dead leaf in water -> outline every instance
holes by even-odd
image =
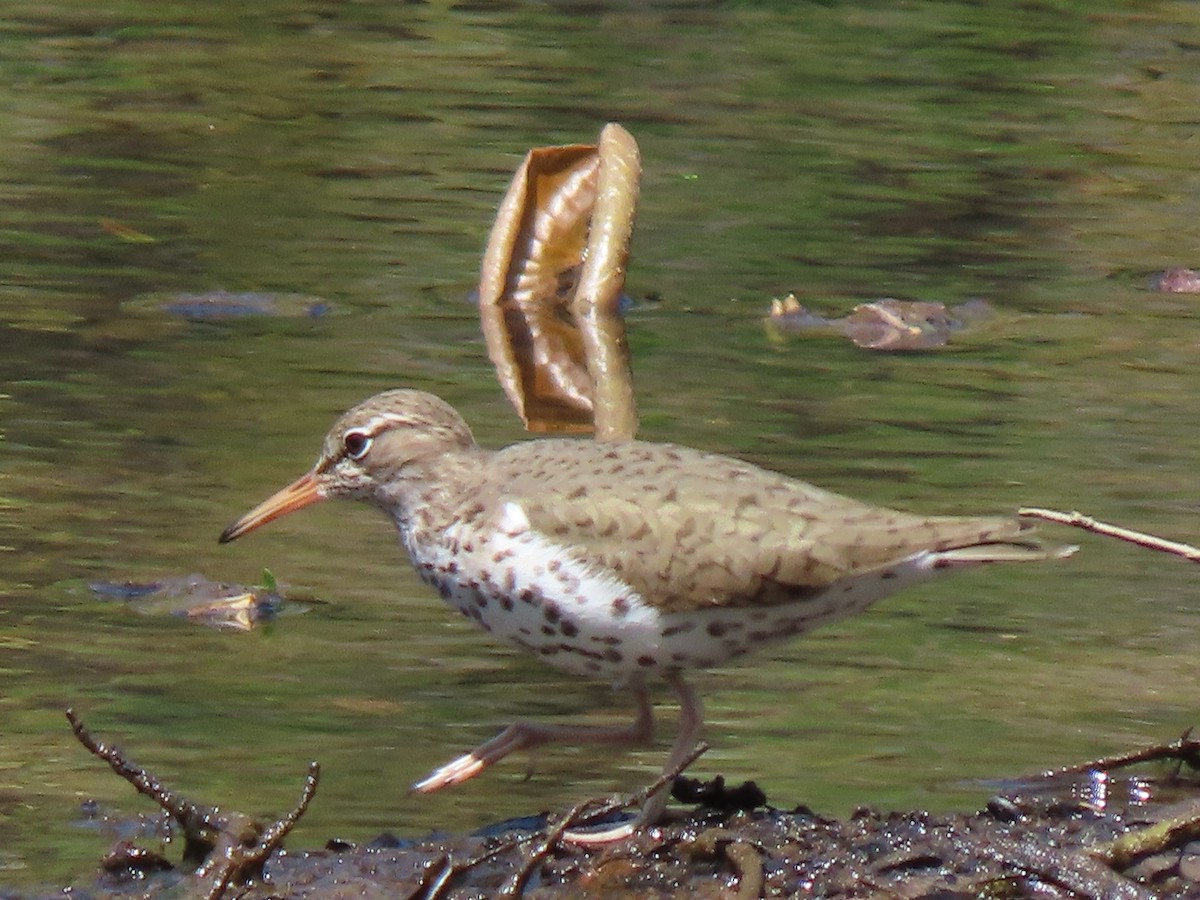
[[[972,300],[949,308],[940,302],[912,301],[884,298],[855,306],[850,314],[841,318],[826,318],[802,306],[793,293],[783,298],[772,299],[770,314],[766,321],[773,333],[814,333],[831,332],[843,334],[861,348],[880,351],[906,351],[936,349],[945,345],[953,333],[989,318],[993,315],[992,307],[983,300]]]
[[[1185,268],[1171,268],[1157,274],[1151,279],[1150,289],[1154,291],[1176,293],[1200,293],[1200,272]]]
[[[185,577],[174,577],[152,582],[92,582],[88,586],[96,597],[120,600],[140,613],[150,615],[173,615],[220,630],[247,631],[273,620],[285,609],[301,612],[307,611],[307,607],[287,597],[270,576],[271,583],[255,587],[213,581],[200,575],[193,574]]]
[[[954,323],[944,304],[937,302],[905,301],[887,298],[854,307],[851,314],[842,321],[842,329],[857,346],[869,349],[890,351],[928,349],[942,346],[946,343]]]

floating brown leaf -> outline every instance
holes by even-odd
[[[944,305],[938,302],[905,301],[887,298],[856,306],[850,315],[843,320],[842,329],[856,345],[867,349],[892,351],[926,349],[944,346],[954,325],[953,320]]]
[[[614,123],[603,130],[599,145],[577,145],[531,149],[515,174],[497,214],[482,265],[479,294],[481,320],[490,355],[503,388],[529,431],[588,431],[594,424],[599,439],[629,438],[637,429],[623,323],[618,312],[640,175],[640,162],[634,138]]]
[[[932,349],[944,346],[954,332],[989,318],[994,312],[984,300],[973,300],[948,308],[940,302],[910,301],[885,298],[856,306],[847,317],[827,318],[805,308],[792,293],[783,298],[772,299],[770,314],[766,321],[774,331],[803,333],[840,332],[861,348],[880,351],[908,351]]]

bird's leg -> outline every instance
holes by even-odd
[[[680,673],[671,671],[664,678],[675,692],[680,702],[680,716],[678,733],[669,757],[663,769],[664,773],[674,772],[685,763],[700,737],[703,727],[703,705],[695,690],[684,681]],[[583,845],[592,845],[609,843],[626,839],[642,827],[656,823],[665,810],[672,786],[669,780],[647,799],[636,818],[611,828],[594,831],[568,831],[563,834],[563,841]]]
[[[434,771],[430,775],[413,785],[412,790],[421,793],[431,793],[448,786],[465,782],[513,752],[530,749],[552,742],[583,743],[645,744],[651,740],[653,733],[653,713],[648,692],[643,678],[636,678],[632,685],[638,709],[636,719],[628,726],[608,728],[565,725],[549,725],[518,721],[509,726],[495,737]]]

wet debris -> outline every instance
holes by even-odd
[[[706,781],[680,775],[674,779],[671,795],[674,799],[684,804],[701,805],[707,808],[729,813],[752,810],[766,806],[766,795],[754,781],[747,781],[735,787],[727,787],[724,777],[719,775]]]
[[[746,839],[738,830],[717,826],[702,830],[692,838],[680,844],[680,850],[696,859],[712,858],[719,861],[722,856],[732,869],[733,884],[728,886],[733,892],[726,891],[725,895],[737,900],[752,900],[761,896],[764,881],[763,850],[757,843]]]
[[[156,852],[136,845],[129,841],[119,841],[100,859],[100,867],[103,873],[120,881],[143,878],[154,874],[173,871],[175,866],[162,855]]]
[[[1115,770],[1146,762],[1173,762],[1173,778],[1179,778],[1185,766],[1200,771],[1200,739],[1192,737],[1193,729],[1189,728],[1175,741],[1136,749],[1111,756],[1102,757],[1083,763],[1046,771],[1040,777],[1048,779],[1061,775],[1099,772],[1108,773]]]
[[[272,621],[284,611],[305,612],[310,607],[284,594],[271,573],[266,571],[261,585],[251,586],[213,581],[197,574],[148,582],[120,581],[95,581],[87,585],[98,598],[122,601],[140,613],[148,615],[174,615],[196,623],[223,630],[246,631]]]
[[[1193,269],[1181,268],[1169,268],[1151,277],[1149,284],[1150,290],[1162,292],[1181,293],[1200,293],[1200,273]]]
[[[882,351],[910,351],[934,349],[945,345],[953,333],[993,315],[991,306],[982,300],[973,300],[949,308],[940,302],[912,301],[884,298],[857,305],[848,316],[828,319],[803,307],[793,293],[784,298],[772,300],[767,324],[776,331],[788,333],[830,332],[843,334],[859,347]]]
[[[314,766],[297,809],[271,826],[183,800],[113,749],[95,741],[72,714],[68,714],[81,742],[166,811],[185,838],[184,862],[175,867],[161,855],[121,842],[105,856],[99,885],[86,896],[111,898],[177,896],[182,885],[187,896],[265,898],[379,897],[442,900],[453,898],[699,898],[814,897],[1069,898],[1076,900],[1145,900],[1200,897],[1200,742],[1190,737],[1050,772],[1011,785],[977,814],[937,815],[922,811],[887,813],[861,809],[844,821],[823,818],[802,807],[790,812],[754,804],[750,785],[728,790],[719,779],[676,787],[676,793],[715,797],[725,808],[701,806],[622,841],[596,846],[572,842],[570,834],[595,816],[640,803],[640,798],[582,803],[560,816],[504,823],[473,835],[409,841],[389,837],[361,845],[338,841],[312,852],[275,851],[311,800],[317,783]],[[1151,773],[1121,771],[1148,762],[1160,767]],[[1109,787],[1098,804],[1095,785],[1100,774]],[[727,799],[743,795],[751,809],[737,809]]]
[[[671,769],[662,773],[657,779],[633,796],[625,798],[617,797],[603,801],[585,800],[573,807],[552,826],[546,830],[545,835],[524,857],[521,864],[500,890],[500,897],[520,897],[524,895],[524,888],[536,868],[556,849],[567,844],[594,848],[607,846],[609,842],[591,843],[588,839],[588,833],[579,831],[575,826],[590,824],[628,806],[644,807],[648,799],[657,794],[667,785],[672,783],[709,748],[707,743],[701,741],[689,752],[680,757]]]
[[[121,305],[123,310],[136,313],[160,313],[192,321],[206,321],[261,317],[322,318],[334,311],[332,304],[323,298],[300,294],[257,292],[230,292],[223,289],[198,293],[170,293],[158,292],[139,296]]]
[[[119,748],[97,741],[72,709],[66,709],[66,716],[76,737],[85,748],[105,762],[140,793],[150,798],[165,812],[185,842],[179,869],[200,883],[199,895],[214,900],[223,896],[229,887],[244,887],[262,878],[264,865],[307,809],[318,787],[320,768],[316,762],[311,763],[300,800],[291,812],[269,825],[238,812],[196,804],[170,789],[151,773],[128,760]],[[176,872],[176,867],[161,855],[122,840],[100,860],[104,879],[116,882],[115,887],[131,880],[140,883],[157,874]]]

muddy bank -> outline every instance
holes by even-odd
[[[970,814],[936,815],[921,811],[883,813],[863,808],[844,820],[827,819],[803,807],[787,810],[772,807],[751,783],[728,789],[721,780],[675,779],[675,799],[697,805],[675,809],[666,823],[642,829],[626,841],[584,847],[564,837],[564,831],[592,825],[586,803],[566,813],[500,823],[470,835],[404,841],[387,834],[364,846],[332,841],[320,849],[282,848],[283,839],[316,796],[319,772],[314,764],[295,809],[272,824],[185,800],[115,749],[94,739],[76,718],[71,720],[82,743],[170,815],[182,858],[171,861],[157,847],[120,843],[105,854],[98,869],[64,890],[76,898],[119,898],[183,896],[266,898],[400,897],[427,900],[504,897],[707,898],[797,897],[1092,898],[1107,900],[1200,897],[1200,742],[1189,737],[1013,783]]]

